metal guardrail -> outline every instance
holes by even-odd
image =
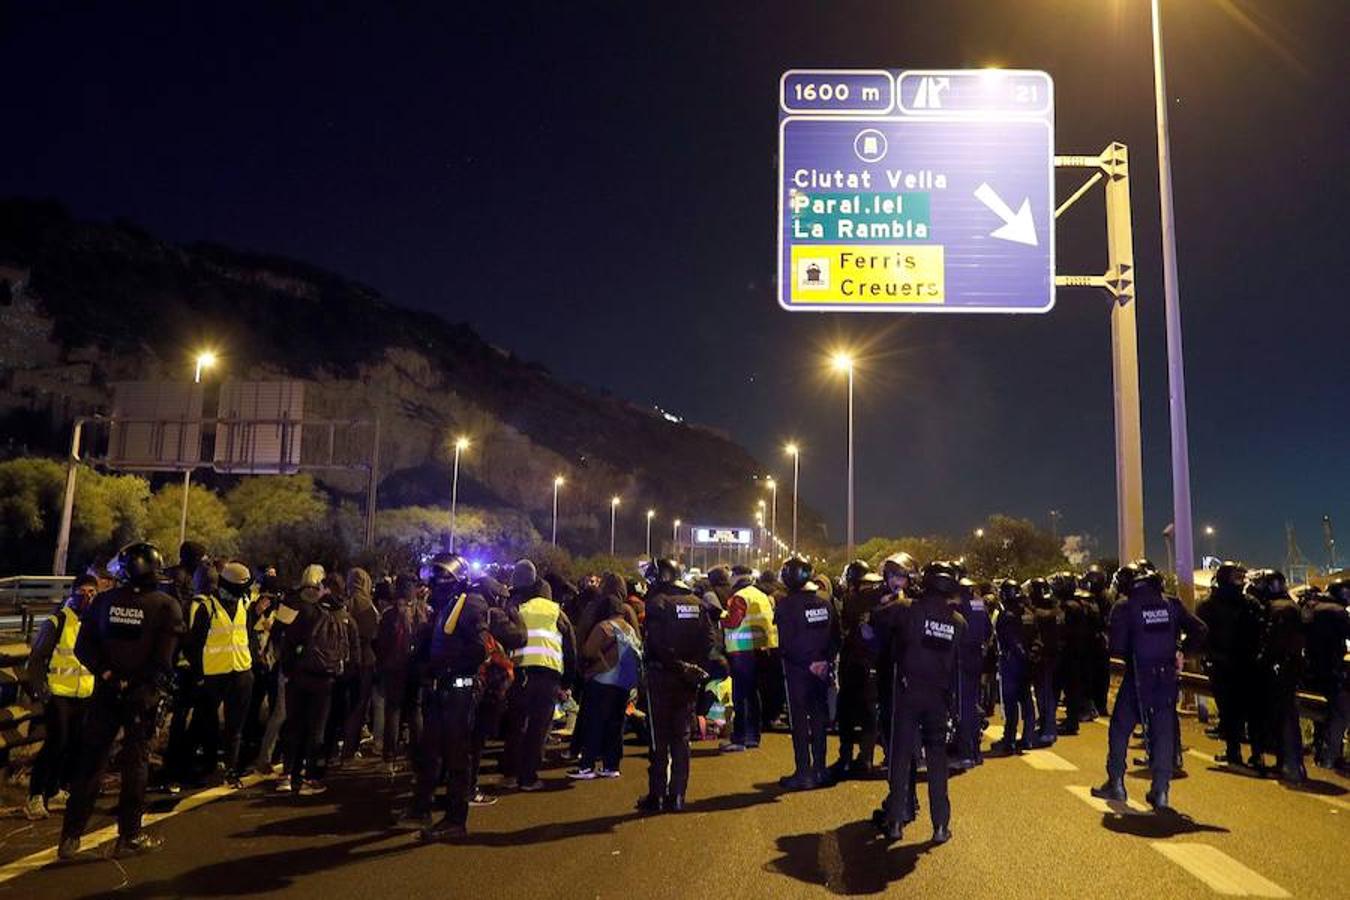
[[[1325,719],[1327,712],[1327,702],[1321,695],[1298,691],[1297,698],[1301,713],[1315,719]],[[1210,697],[1214,697],[1209,677],[1201,673],[1182,670],[1179,674],[1179,683],[1183,689]],[[1114,672],[1123,673],[1125,668],[1124,660],[1112,657],[1111,664]]]
[[[18,575],[0,578],[0,617],[17,617],[20,633],[26,637],[31,633],[36,616],[46,614],[56,607],[69,592],[74,580],[74,576],[30,575]]]

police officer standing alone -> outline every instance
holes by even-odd
[[[83,742],[64,819],[58,857],[67,861],[79,853],[81,837],[91,816],[114,739],[120,729],[122,733],[120,797],[118,807],[118,837],[113,854],[119,857],[151,852],[161,848],[164,839],[141,831],[148,768],[149,742],[155,728],[156,714],[171,685],[174,651],[183,629],[182,611],[178,601],[157,589],[163,560],[158,549],[149,543],[134,543],[121,550],[114,564],[122,584],[97,596],[82,622],[74,655],[96,678]]]
[[[1123,802],[1127,799],[1124,778],[1128,740],[1137,723],[1144,725],[1152,769],[1152,783],[1146,799],[1155,810],[1169,809],[1169,787],[1175,761],[1178,687],[1179,647],[1203,643],[1208,628],[1175,598],[1163,595],[1161,576],[1150,561],[1142,559],[1119,568],[1114,579],[1118,597],[1110,622],[1110,654],[1125,660],[1125,672],[1110,719],[1106,783],[1090,792],[1098,798]]]
[[[824,786],[827,782],[825,755],[828,720],[828,689],[833,681],[835,660],[840,646],[839,619],[832,600],[821,595],[812,579],[814,573],[811,563],[801,556],[793,556],[783,564],[780,576],[789,593],[775,607],[774,615],[786,679],[795,767],[791,775],[780,779],[780,786],[790,790],[804,790]]]
[[[884,806],[887,813],[883,827],[887,840],[900,840],[903,826],[901,815],[912,806],[910,771],[917,743],[922,743],[925,752],[934,843],[943,843],[951,839],[946,746],[950,720],[956,717],[957,652],[966,623],[953,602],[957,595],[961,573],[956,563],[935,560],[924,567],[920,580],[921,594],[916,600],[900,599],[898,612],[888,621],[891,627],[888,639],[896,666],[896,675],[889,773],[890,794]]]
[[[681,812],[684,806],[689,773],[691,720],[700,687],[708,675],[705,668],[717,641],[716,625],[708,610],[683,580],[679,563],[664,557],[648,568],[654,581],[646,600],[646,638],[644,644],[648,670],[648,694],[652,745],[647,794],[638,800],[637,807],[642,812]]]
[[[473,732],[476,712],[481,693],[480,668],[487,655],[489,607],[482,595],[469,592],[469,565],[457,554],[440,554],[422,570],[422,577],[431,587],[431,602],[437,613],[431,623],[427,673],[430,682],[429,705],[417,762],[417,777],[412,806],[400,824],[422,825],[421,838],[427,841],[455,839],[465,837],[472,786]],[[430,821],[433,795],[444,771],[446,775],[445,814],[434,826]]]

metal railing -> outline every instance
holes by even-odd
[[[31,575],[19,575],[0,578],[0,630],[9,630],[13,625],[25,638],[31,633],[35,616],[49,612],[68,595],[74,580],[73,576]]]

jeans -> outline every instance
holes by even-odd
[[[70,783],[78,759],[89,702],[88,698],[81,699],[53,696],[45,702],[43,720],[45,732],[42,746],[34,763],[30,781],[30,797],[51,798],[65,785]]]
[[[291,784],[297,788],[303,780],[321,778],[324,770],[323,741],[333,694],[333,681],[332,677],[300,675],[289,680],[286,686],[286,704],[291,725],[289,762]]]
[[[584,684],[585,704],[589,710],[580,758],[580,768],[591,768],[598,760],[608,771],[618,771],[623,755],[623,732],[629,689],[592,680]]]
[[[732,739],[734,743],[750,746],[759,745],[761,738],[762,713],[757,676],[756,654],[752,651],[731,653],[727,655],[732,685],[733,712]]]

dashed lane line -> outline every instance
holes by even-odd
[[[1148,813],[1150,809],[1144,804],[1132,799],[1124,802],[1106,800],[1092,796],[1090,787],[1079,785],[1065,785],[1068,791],[1098,812],[1103,813],[1127,814]]]
[[[1320,801],[1338,809],[1350,811],[1350,803],[1342,799],[1306,791],[1300,791],[1294,790],[1292,793]],[[1212,754],[1189,748],[1186,753],[1211,765],[1222,766]],[[1265,779],[1264,783],[1277,786],[1281,783],[1275,779]]]
[[[190,811],[220,798],[238,794],[239,790],[222,785],[192,794],[179,801],[172,809],[158,813],[146,814],[143,824],[147,827],[176,815]],[[0,867],[0,885],[57,861],[57,847],[52,847],[15,860]],[[117,825],[110,825],[84,834],[81,844],[84,855],[88,857],[88,851],[117,838]],[[275,777],[254,774],[241,779],[245,789]]]
[[[1245,896],[1279,898],[1291,897],[1289,892],[1211,845],[1198,843],[1154,842],[1149,845],[1218,893],[1230,896]]]
[[[1045,771],[1078,771],[1078,766],[1061,756],[1047,749],[1033,749],[1022,755],[1021,759],[1034,769]]]

